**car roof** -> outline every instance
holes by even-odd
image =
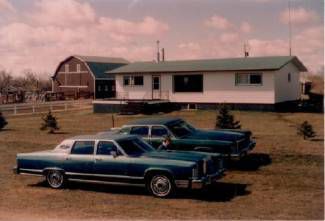
[[[138,119],[127,123],[124,125],[165,125],[171,122],[182,120],[181,118],[177,117],[157,117],[153,118],[146,118]]]
[[[102,140],[106,139],[110,140],[114,140],[118,141],[119,140],[123,140],[125,139],[137,137],[138,136],[133,135],[121,134],[103,133],[98,133],[100,134],[90,135],[83,135],[75,136],[68,139],[75,140],[88,140],[86,139],[93,140]]]

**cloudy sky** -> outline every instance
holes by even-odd
[[[29,69],[42,74],[52,75],[59,61],[72,54],[123,57],[131,61],[146,60],[151,60],[155,59],[156,47],[155,43],[158,38],[166,51],[166,60],[236,57],[243,56],[243,42],[248,42],[251,56],[278,55],[288,55],[288,0],[87,0],[0,0],[0,52],[1,58],[0,69],[6,69],[16,75],[22,74],[23,70]],[[291,0],[292,34],[292,53],[300,58],[310,71],[316,72],[324,68],[324,9],[323,0]]]

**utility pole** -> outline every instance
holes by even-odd
[[[291,57],[292,53],[292,31],[291,16],[291,7],[290,0],[288,0],[288,18],[289,22],[288,20],[289,30],[289,54]]]

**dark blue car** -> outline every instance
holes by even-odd
[[[191,188],[193,189],[202,188],[220,178],[223,174],[224,170],[222,158],[217,154],[212,155],[204,153],[194,152],[158,151],[137,136],[131,135],[113,135],[88,135],[75,137],[65,140],[61,143],[53,150],[42,151],[38,152],[17,154],[17,167],[14,169],[17,174],[27,174],[32,175],[45,176],[48,184],[53,188],[59,188],[63,187],[66,181],[95,182],[114,184],[135,185],[146,186],[149,191],[155,196],[160,197],[166,197],[173,193],[178,188]]]

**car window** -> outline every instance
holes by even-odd
[[[120,146],[124,151],[127,155],[139,155],[143,153],[153,151],[154,149],[149,144],[138,138],[135,138],[131,139],[125,139],[117,141]]]
[[[97,149],[97,153],[95,154],[100,155],[111,155],[111,151],[116,151],[117,153],[117,149],[114,143],[110,141],[100,141],[98,144]]]
[[[125,134],[129,134],[131,129],[130,127],[123,127],[122,129],[121,127],[120,133]]]
[[[152,126],[151,132],[151,136],[154,137],[160,137],[167,136],[168,134],[168,133],[167,129],[161,126]]]
[[[94,141],[76,141],[73,146],[71,152],[71,154],[75,154],[86,155],[93,154],[94,150]]]
[[[148,136],[149,128],[146,126],[135,126],[134,128],[133,126],[130,132],[130,134],[142,136]]]
[[[177,137],[184,137],[189,135],[193,133],[194,132],[194,128],[186,123],[187,122],[181,121],[177,121],[179,122],[174,122],[168,125],[167,126],[172,133]]]

